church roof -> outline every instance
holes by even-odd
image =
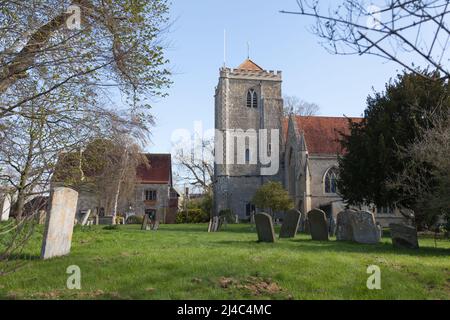
[[[345,134],[349,134],[350,132],[348,120],[355,122],[360,122],[362,118],[331,117],[313,116],[295,116],[295,122],[299,134],[303,133],[304,135],[307,148],[309,154],[343,154],[344,151],[340,143],[341,133]]]
[[[237,69],[252,71],[263,71],[263,69],[251,60],[250,59],[246,59]]]
[[[137,169],[137,178],[140,183],[151,184],[171,184],[172,180],[171,161],[171,154],[146,154],[149,162],[149,166],[144,165],[140,165]]]

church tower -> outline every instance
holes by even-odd
[[[237,69],[221,68],[219,81],[215,94],[215,105],[216,153],[214,188],[214,207],[216,216],[220,211],[229,209],[236,215],[243,219],[249,218],[251,213],[255,209],[251,201],[257,189],[266,182],[273,180],[282,182],[283,176],[281,162],[283,149],[282,136],[283,103],[281,90],[282,80],[281,71],[266,71],[248,58]]]

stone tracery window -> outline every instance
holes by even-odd
[[[334,194],[338,192],[337,184],[338,172],[337,168],[333,167],[329,169],[325,175],[324,181],[324,185],[325,193],[330,194]]]
[[[249,89],[247,93],[247,107],[250,108],[257,108],[258,106],[258,96],[255,90],[253,89]]]

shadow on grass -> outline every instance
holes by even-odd
[[[185,227],[184,225],[179,227],[170,228],[166,228],[163,226],[157,231],[160,232],[170,232],[199,233],[203,233],[207,232],[208,228],[208,225],[202,224],[198,225],[192,225],[189,227]],[[241,234],[252,233],[256,232],[255,229],[252,229],[251,226],[244,226],[240,227],[236,227],[230,228],[226,227],[222,227],[222,230],[219,231],[218,234],[225,233],[236,233]]]
[[[418,250],[410,249],[402,249],[394,248],[391,243],[381,243],[374,245],[359,244],[351,242],[337,241],[332,240],[323,242],[306,239],[299,239],[281,240],[277,239],[277,242],[273,244],[265,244],[266,249],[268,245],[272,245],[275,248],[283,248],[291,250],[310,252],[330,251],[333,252],[360,253],[387,253],[412,256],[435,257],[450,257],[450,249],[446,248],[422,247]],[[228,240],[221,240],[214,243],[230,246],[236,245],[237,246],[248,245],[252,246],[262,244],[256,240],[244,240],[240,241]],[[298,246],[292,246],[292,243],[299,244]]]
[[[40,260],[40,255],[33,254],[17,253],[18,254],[13,254],[9,255],[7,260],[5,260],[6,264],[7,262],[20,261],[29,261]]]

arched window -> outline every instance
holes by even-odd
[[[258,106],[258,97],[256,92],[254,89],[250,89],[247,93],[247,107],[250,108],[257,108]]]
[[[247,165],[250,161],[250,149],[247,148],[245,152],[245,159]]]
[[[325,193],[332,194],[334,194],[338,192],[337,185],[338,172],[337,168],[334,167],[329,169],[325,175],[324,181]]]

